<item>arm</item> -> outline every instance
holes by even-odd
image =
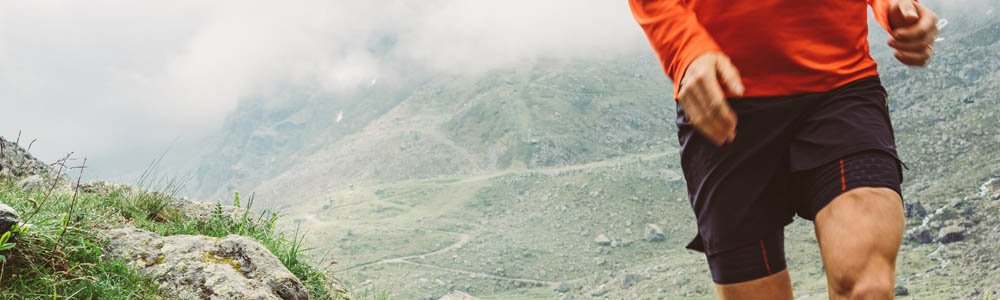
[[[888,45],[896,49],[894,56],[902,63],[912,66],[924,66],[933,55],[933,44],[938,32],[936,24],[938,19],[934,12],[920,4],[915,0],[867,0],[871,6],[876,19],[892,36]]]
[[[697,21],[695,14],[687,8],[683,7],[679,0],[628,0],[634,18],[644,30],[652,47],[657,54],[666,73],[674,81],[674,97],[679,98],[680,82],[688,65],[701,55],[711,52],[721,52],[720,48],[704,28]]]
[[[873,13],[876,20],[887,32],[892,33],[892,27],[889,22],[889,16],[890,6],[894,0],[867,0],[868,3],[872,8]]]
[[[630,7],[637,22],[642,26],[666,73],[674,81],[674,97],[683,107],[689,122],[705,137],[718,146],[735,139],[737,118],[726,101],[726,92],[735,96],[742,96],[744,89],[738,71],[699,22],[694,13],[681,5],[680,0],[629,0]]]

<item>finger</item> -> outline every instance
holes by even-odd
[[[907,23],[911,23],[919,19],[920,17],[914,4],[913,0],[897,0],[897,7]]]
[[[717,63],[717,70],[724,85],[729,93],[736,96],[743,96],[744,88],[738,69],[732,64],[730,60],[726,59]]]
[[[716,141],[717,144],[721,144],[728,141],[732,141],[735,137],[735,130],[736,120],[735,115],[732,110],[726,102],[720,100],[720,102],[712,106],[709,116],[710,124],[706,124],[706,131],[709,131]]]
[[[685,110],[689,122],[697,128],[704,119],[704,112],[705,110],[703,101],[702,101],[704,93],[700,87],[700,85],[689,81],[683,88],[679,96],[679,99]]]
[[[735,138],[735,127],[736,119],[731,109],[726,101],[722,88],[717,84],[713,85],[709,83],[708,87],[710,106],[709,120],[712,124],[713,135],[723,141]]]
[[[938,30],[936,26],[937,18],[932,12],[927,11],[916,24],[899,28],[893,31],[893,38],[902,41],[915,41],[924,40],[937,34]]]
[[[917,52],[922,51],[928,48],[933,42],[932,40],[910,41],[902,41],[890,39],[888,45],[893,48],[901,51],[910,52]]]
[[[930,49],[925,51],[917,52],[912,52],[896,51],[894,55],[899,61],[907,65],[912,66],[924,66],[931,56]]]

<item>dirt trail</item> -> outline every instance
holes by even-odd
[[[422,267],[464,274],[476,278],[488,278],[492,279],[516,282],[520,282],[538,286],[545,285],[555,286],[566,281],[570,283],[584,280],[587,277],[583,277],[560,281],[550,281],[537,279],[508,277],[479,272],[465,270],[440,266],[431,264],[421,263],[410,261],[411,259],[442,254],[462,247],[468,243],[474,236],[463,233],[459,235],[459,241],[446,247],[431,252],[403,257],[385,259],[358,264],[338,271],[336,272],[342,272],[370,265],[393,264],[407,264]]]
[[[371,261],[354,265],[337,271],[338,272],[342,272],[374,264],[395,263],[410,263],[408,260],[410,259],[429,256],[437,255],[463,247],[466,244],[473,238],[473,236],[463,233],[458,234],[459,240],[456,242],[446,247],[434,251],[413,255],[403,257],[382,259],[381,260]]]
[[[557,285],[563,282],[575,282],[584,280],[584,277],[558,281],[550,281],[527,278],[519,278],[500,276],[486,273],[464,270],[410,261],[412,259],[443,254],[463,247],[476,236],[465,233],[457,233],[459,240],[449,246],[436,250],[424,253],[402,257],[389,258],[356,264],[336,271],[342,272],[371,265],[388,264],[406,264],[464,274],[474,277],[519,282],[535,285]],[[487,180],[511,174],[526,174],[530,173],[551,174],[613,166],[636,160],[652,160],[677,152],[675,150],[659,152],[628,155],[616,158],[589,163],[559,167],[536,169],[515,169],[470,176],[457,181],[444,184],[463,184]],[[433,182],[441,179],[431,179],[413,180],[410,182]],[[311,221],[319,221],[314,218],[307,218]]]
[[[477,175],[471,176],[458,181],[453,182],[452,184],[459,184],[486,180],[512,174],[526,174],[530,173],[551,174],[556,174],[569,171],[574,171],[606,167],[620,164],[637,159],[646,160],[656,159],[671,154],[678,152],[675,150],[660,152],[628,155],[617,158],[582,164],[559,167],[532,169],[517,169]]]
[[[428,264],[418,263],[404,260],[396,263],[403,263],[423,267],[459,273],[468,275],[475,278],[488,278],[492,279],[527,283],[538,286],[547,285],[554,286],[559,284],[561,282],[548,281],[523,278],[516,278],[499,276],[490,274],[457,269],[444,267]]]

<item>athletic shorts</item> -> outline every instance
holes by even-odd
[[[816,214],[839,194],[854,187],[888,187],[898,192],[902,174],[888,111],[886,92],[877,77],[867,77],[827,92],[786,96],[727,99],[738,118],[735,140],[718,147],[695,130],[687,118],[681,105],[677,105],[677,121],[682,165],[691,204],[697,219],[698,234],[687,248],[705,252],[710,262],[714,279],[718,283],[734,283],[760,278],[784,268],[784,260],[781,242],[784,226],[792,222],[794,215],[813,221]],[[765,255],[773,257],[761,269],[769,272],[752,276],[727,276],[726,266],[738,263],[720,263],[717,258],[750,248],[757,257],[768,250],[769,242],[774,250]]]

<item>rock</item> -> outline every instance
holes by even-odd
[[[663,231],[658,225],[654,224],[647,224],[645,231],[645,240],[649,242],[660,242],[665,240],[664,236]]]
[[[895,296],[907,296],[909,295],[909,291],[904,287],[899,285],[897,285],[894,290]]]
[[[951,225],[943,228],[939,232],[938,237],[938,241],[945,244],[965,240],[965,229],[959,226],[955,225]]]
[[[911,203],[906,203],[905,212],[905,217],[910,218],[922,218],[926,216],[927,212],[924,206],[918,201],[914,201]]]
[[[600,297],[606,295],[609,291],[610,290],[606,287],[607,286],[603,284],[599,286],[598,286],[592,290],[591,289],[590,295],[594,297]]]
[[[602,246],[610,246],[612,241],[606,235],[602,234],[600,234],[595,238],[594,242]]]
[[[625,275],[622,281],[623,287],[624,288],[629,288],[633,286],[637,283],[645,279],[646,278],[641,275],[632,273]]]
[[[10,230],[12,226],[17,224],[21,222],[20,217],[16,210],[9,206],[1,202],[0,203],[0,234],[5,233]]]
[[[234,220],[241,219],[245,211],[243,208],[240,208],[229,205],[218,205],[191,199],[187,197],[171,197],[171,201],[168,205],[178,210],[181,214],[203,220],[213,218],[218,209],[222,216],[227,216],[233,218]]]
[[[114,189],[120,187],[110,182],[97,180],[92,180],[81,184],[77,188],[78,191],[86,193],[105,194],[110,194]]]
[[[23,190],[27,191],[40,190],[45,187],[45,180],[42,176],[38,175],[32,175],[27,177],[26,177],[19,181],[18,184]]]
[[[468,294],[460,291],[452,291],[452,292],[440,298],[439,300],[479,300],[479,299]]]
[[[304,285],[266,248],[254,240],[243,236],[233,235],[221,238],[187,235],[161,237],[154,233],[129,227],[105,231],[109,241],[107,254],[112,258],[123,260],[143,274],[154,279],[165,293],[187,299],[308,299],[308,294]]]
[[[573,288],[572,284],[566,282],[562,282],[553,290],[560,293],[566,293],[572,290]]]
[[[925,226],[924,227],[920,227],[910,232],[907,237],[910,240],[916,242],[920,244],[926,244],[931,243],[935,240],[931,233],[930,229]]]
[[[8,141],[0,137],[0,175],[5,176],[10,176],[16,178],[21,178],[33,175],[42,175],[49,174],[50,170],[49,166],[43,162],[33,157],[30,153],[15,142]]]

